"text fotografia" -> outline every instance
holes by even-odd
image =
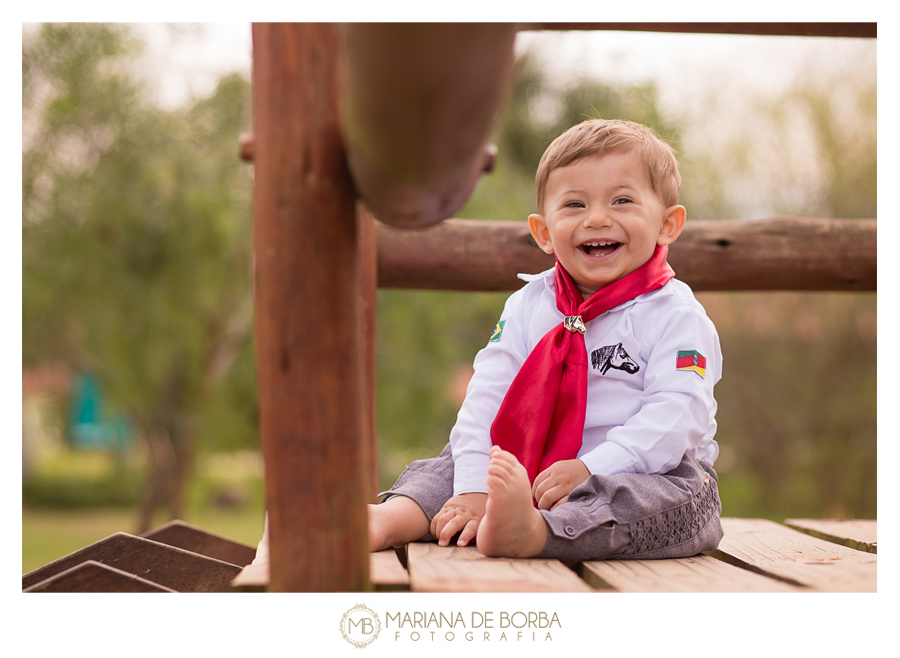
[[[462,613],[410,612],[385,613],[384,630],[396,641],[402,640],[421,641],[553,641],[551,630],[562,628],[557,613],[528,611],[472,612],[466,616]]]

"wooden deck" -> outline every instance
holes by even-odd
[[[877,588],[877,521],[841,520],[788,520],[783,524],[757,519],[724,518],[725,537],[716,551],[684,559],[585,562],[572,569],[555,560],[487,558],[472,547],[441,547],[434,543],[412,543],[400,549],[371,553],[369,570],[372,589],[379,591],[444,592],[646,592],[875,592]],[[229,592],[264,591],[269,583],[268,565],[250,565],[256,549],[175,520],[140,537],[120,532],[22,576],[24,592]]]
[[[555,560],[521,560],[483,557],[475,548],[441,547],[433,543],[412,543],[402,549],[384,551],[370,555],[370,578],[377,591],[455,592],[876,592],[877,583],[877,521],[839,520],[787,520],[784,525],[765,520],[727,518],[722,520],[726,535],[716,552],[683,559],[586,562],[572,569]],[[246,568],[231,584],[236,590],[263,590],[268,582],[268,569],[262,565]]]

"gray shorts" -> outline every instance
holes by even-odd
[[[677,467],[668,473],[656,475],[620,474],[609,476],[593,475],[570,492],[568,501],[553,510],[540,510],[549,528],[548,540],[540,557],[558,559],[568,564],[597,559],[646,559],[687,557],[716,548],[723,535],[719,519],[721,507],[717,489],[717,475],[712,467],[685,456]],[[390,489],[378,496],[406,495],[418,504],[431,520],[453,495],[453,461],[449,443],[438,458],[416,461],[410,464]],[[422,541],[434,541],[434,537],[426,535]]]

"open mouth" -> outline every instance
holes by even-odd
[[[621,246],[621,242],[609,241],[591,241],[580,244],[580,249],[587,255],[593,257],[601,257],[610,255],[614,252]]]

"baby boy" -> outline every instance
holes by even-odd
[[[548,147],[536,175],[538,213],[529,216],[529,228],[540,249],[556,257],[556,267],[537,275],[519,275],[528,283],[509,298],[488,345],[475,356],[475,370],[447,447],[439,457],[411,463],[379,505],[369,506],[369,549],[378,550],[422,539],[437,539],[441,545],[474,543],[485,556],[554,557],[570,563],[590,559],[683,557],[716,547],[722,535],[716,473],[711,467],[717,455],[714,386],[721,376],[721,353],[715,328],[687,285],[677,280],[666,261],[667,250],[684,229],[686,210],[678,203],[680,176],[673,150],[645,126],[625,121],[590,120],[569,129]]]

